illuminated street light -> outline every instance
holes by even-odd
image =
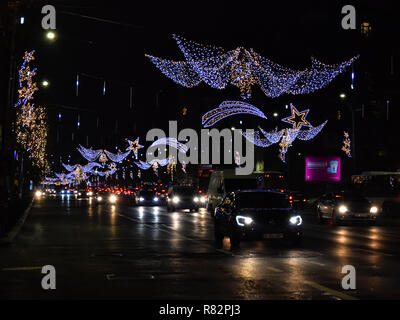
[[[346,94],[345,93],[341,93],[340,96],[341,99],[345,99],[346,98]]]
[[[42,83],[43,88],[44,87],[48,87],[49,86],[49,82],[46,80],[45,79]]]
[[[274,112],[276,113],[273,113],[274,118],[275,117],[278,117],[278,113]]]
[[[56,38],[56,34],[54,32],[50,31],[46,33],[46,38],[50,40],[54,40]]]

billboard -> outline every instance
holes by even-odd
[[[341,178],[341,161],[340,157],[330,157],[310,156],[306,158],[305,179],[308,182],[340,182]]]

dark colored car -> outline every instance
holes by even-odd
[[[88,199],[94,195],[94,192],[93,191],[89,191],[85,189],[79,189],[77,193],[76,194],[78,199]]]
[[[307,203],[308,199],[301,191],[295,191],[291,190],[293,191],[286,191],[286,192],[289,196],[289,200],[292,201],[293,207],[297,209],[303,209]]]
[[[198,210],[200,205],[199,198],[196,188],[191,186],[183,186],[177,185],[169,188],[168,192],[167,205],[167,209],[169,212],[178,209],[189,209],[192,211]]]
[[[162,201],[158,195],[156,195],[156,192],[152,191],[138,191],[136,195],[136,203],[137,205],[146,206],[151,206],[155,205],[157,206],[162,204]]]
[[[322,196],[317,203],[317,211],[318,217],[321,223],[325,222],[325,220],[331,220],[335,225],[345,221],[365,221],[374,224],[377,218],[379,209],[373,205],[364,197],[355,193],[342,191],[335,193],[329,193]]]
[[[215,231],[215,237],[218,245],[222,245],[222,241],[225,236],[230,237],[231,245],[236,247],[243,240],[279,239],[291,245],[299,244],[302,239],[302,217],[294,211],[287,195],[282,193],[268,190],[257,189],[251,190],[241,190],[233,192],[227,195],[220,204],[216,207],[214,215]]]

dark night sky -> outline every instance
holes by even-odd
[[[26,23],[19,27],[20,39],[19,50],[37,49],[38,80],[47,78],[51,84],[49,88],[41,90],[37,97],[40,102],[49,107],[52,138],[50,152],[76,156],[75,148],[79,143],[86,144],[86,135],[89,135],[89,146],[109,148],[125,148],[124,138],[140,136],[144,141],[146,130],[155,126],[165,126],[168,120],[181,120],[182,126],[200,128],[200,118],[203,113],[218,106],[224,99],[240,100],[239,92],[235,87],[220,91],[202,85],[193,89],[181,88],[163,75],[144,57],[144,53],[168,59],[182,60],[182,55],[171,36],[175,33],[200,43],[221,46],[228,50],[241,46],[254,49],[260,54],[288,67],[301,69],[308,66],[312,55],[326,63],[338,63],[359,53],[363,55],[355,66],[356,71],[365,72],[366,65],[369,72],[383,72],[387,68],[386,55],[394,50],[398,53],[398,38],[395,13],[390,2],[362,1],[362,5],[349,1],[320,1],[276,2],[246,1],[235,4],[231,2],[189,2],[179,5],[173,5],[169,1],[161,5],[153,2],[121,1],[105,2],[85,1],[35,1],[30,10],[26,12]],[[326,119],[335,119],[338,102],[338,92],[348,91],[350,84],[350,76],[348,71],[338,77],[326,88],[306,96],[285,96],[275,99],[265,97],[258,87],[254,87],[252,103],[270,115],[274,112],[280,112],[285,116],[284,105],[292,102],[300,108],[310,108],[309,119],[315,126]],[[340,11],[344,4],[355,4],[357,11],[357,28],[362,21],[371,21],[375,34],[372,45],[365,45],[358,30],[342,30],[340,23],[342,16]],[[40,9],[42,4],[54,4],[57,10],[57,39],[53,44],[46,41],[40,26]],[[107,80],[107,95],[101,96],[103,81],[81,76],[80,80],[79,97],[75,95],[75,79],[79,72]],[[331,136],[327,134],[326,139],[320,138],[295,152],[311,152],[325,143]],[[129,86],[134,86],[134,109],[129,110]],[[80,14],[115,21],[115,25],[78,16]],[[260,124],[265,128],[272,128],[281,123],[274,120]],[[179,114],[183,106],[188,106],[189,112],[185,119]],[[62,133],[59,145],[55,140],[57,124]],[[248,125],[257,125],[252,117],[244,117]],[[77,130],[76,125],[78,112],[81,118],[81,128]],[[155,104],[156,94],[160,89],[158,110]],[[59,108],[54,105],[70,106],[78,110]],[[96,128],[96,117],[100,116],[100,128]],[[62,120],[58,122],[57,113],[62,112]],[[233,119],[221,124],[229,127]],[[71,132],[75,133],[75,140],[71,141]],[[118,126],[117,135],[114,127],[117,120]],[[334,127],[334,120],[328,124]]]

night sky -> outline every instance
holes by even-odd
[[[145,57],[145,53],[166,59],[183,60],[183,56],[171,36],[174,33],[203,44],[218,45],[228,50],[241,46],[253,49],[263,56],[292,69],[303,69],[310,65],[310,57],[314,56],[325,63],[338,63],[360,54],[360,59],[355,63],[356,87],[351,102],[360,106],[364,103],[366,107],[363,121],[356,142],[361,151],[371,155],[372,159],[381,151],[391,152],[384,138],[393,134],[389,125],[383,124],[369,128],[372,122],[383,117],[378,102],[376,109],[370,102],[392,100],[394,105],[399,102],[394,83],[398,80],[399,64],[395,65],[397,73],[397,79],[387,77],[389,54],[399,55],[398,34],[395,13],[389,2],[363,1],[363,5],[345,1],[329,1],[329,5],[322,1],[280,2],[226,2],[217,6],[212,2],[189,2],[179,5],[148,3],[138,5],[136,1],[36,1],[25,14],[26,24],[19,26],[18,50],[21,56],[24,50],[36,49],[38,73],[37,82],[47,79],[51,85],[37,93],[37,102],[46,106],[49,110],[50,134],[49,152],[55,157],[65,159],[69,155],[76,161],[83,160],[76,151],[78,144],[86,145],[86,135],[90,147],[114,150],[116,146],[122,150],[126,149],[125,138],[140,138],[144,142],[146,131],[154,127],[166,127],[169,120],[178,120],[178,128],[189,127],[200,129],[202,115],[225,100],[241,100],[238,88],[230,86],[225,90],[217,90],[203,85],[192,89],[182,88],[166,77]],[[223,120],[218,127],[238,126],[238,119],[244,120],[244,127],[255,128],[259,125],[266,129],[286,127],[279,119],[290,115],[284,106],[292,101],[300,110],[311,109],[307,119],[315,126],[329,119],[325,132],[310,142],[299,143],[291,148],[292,154],[339,153],[343,129],[349,129],[349,115],[340,124],[336,119],[338,109],[345,108],[339,98],[341,92],[350,93],[350,68],[325,88],[309,95],[299,96],[284,95],[275,99],[267,98],[257,86],[253,86],[253,98],[248,101],[263,110],[269,119],[261,121],[250,116]],[[52,43],[46,40],[40,24],[42,4],[54,4],[57,11],[57,39]],[[341,7],[346,4],[355,4],[357,11],[357,30],[342,30],[341,25]],[[370,22],[374,33],[367,39],[361,37],[359,26],[363,20]],[[270,166],[283,166],[277,157],[278,148],[272,148]],[[387,166],[399,165],[399,153],[394,153],[388,157],[396,160]],[[130,87],[134,89],[133,108],[129,106]],[[76,96],[76,74],[80,74],[79,96]],[[373,169],[368,161],[359,165],[364,169]],[[188,115],[182,116],[182,107],[188,107]],[[373,97],[366,91],[369,85],[373,87]],[[106,94],[102,95],[103,81],[106,80]],[[271,117],[276,111],[281,116],[276,120]],[[81,126],[77,128],[78,114]],[[61,133],[57,142],[57,130]],[[372,147],[369,139],[375,139]],[[399,113],[393,110],[393,117]],[[157,107],[156,94],[159,102]]]

